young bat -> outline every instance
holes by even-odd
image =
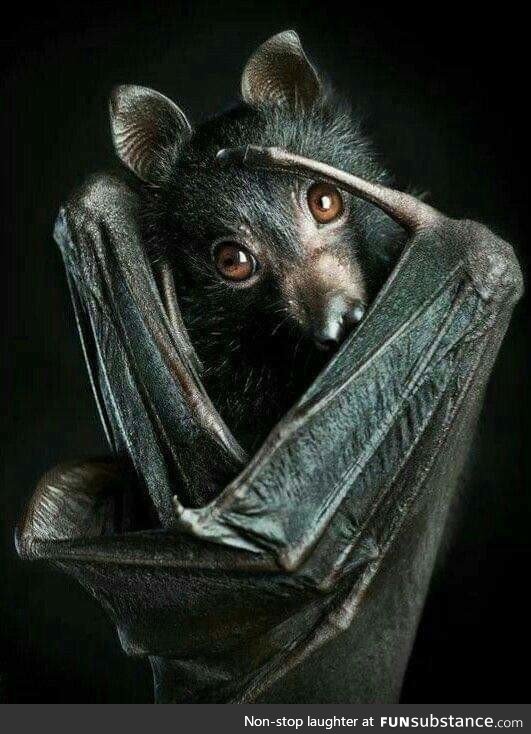
[[[241,83],[243,102],[192,130],[184,114],[173,102],[156,92],[139,86],[121,86],[114,91],[110,104],[113,140],[118,157],[140,178],[144,237],[153,261],[166,260],[173,271],[183,319],[204,369],[202,379],[213,402],[241,444],[248,450],[256,450],[267,434],[312,381],[332,351],[363,316],[366,307],[387,276],[403,243],[403,231],[374,206],[348,195],[325,181],[267,171],[215,166],[217,150],[247,145],[276,146],[348,171],[374,182],[388,184],[390,180],[345,102],[325,86],[303,52],[297,35],[289,30],[268,40],[255,52],[244,69]]]

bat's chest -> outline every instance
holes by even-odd
[[[192,331],[192,340],[204,366],[203,381],[207,391],[214,404],[240,443],[251,452],[261,444],[270,431],[289,410],[312,382],[323,364],[324,356],[316,352],[313,345],[300,339],[278,337],[274,339],[264,334],[262,343],[256,341],[257,333],[249,344],[244,339],[212,344],[205,334],[202,339],[194,339]]]

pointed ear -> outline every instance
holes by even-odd
[[[161,94],[148,88],[132,85],[123,85],[114,89],[110,99],[110,114],[112,138],[117,155],[138,177],[147,183],[157,185],[163,182],[167,169],[175,163],[182,145],[191,135],[191,127],[184,113],[170,100]]]
[[[266,41],[255,51],[244,68],[241,84],[241,90],[244,101],[254,106],[273,105],[288,105],[294,108],[310,106],[322,93],[322,83],[316,71],[307,58],[303,50],[298,35],[292,30],[279,33]]]

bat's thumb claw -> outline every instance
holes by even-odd
[[[177,496],[178,495],[174,495],[172,499],[175,512],[178,518],[182,518],[181,517],[185,509],[183,505],[180,502]]]

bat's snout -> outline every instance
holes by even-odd
[[[359,298],[351,301],[342,295],[336,295],[329,299],[319,318],[311,324],[310,332],[315,344],[319,349],[328,351],[338,347],[353,326],[360,322],[364,315],[366,309],[363,303]]]

